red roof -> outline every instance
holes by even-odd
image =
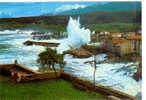
[[[109,32],[105,30],[101,31],[99,32]]]
[[[108,42],[115,43],[123,43],[127,40],[123,39],[113,38],[112,40],[108,40]]]
[[[124,33],[115,32],[117,33],[114,33],[106,34],[110,36],[116,35],[120,35]]]
[[[135,34],[135,32],[127,32],[130,34]]]
[[[141,35],[138,35],[134,36],[130,36],[126,38],[128,39],[139,39],[140,40],[142,38]]]

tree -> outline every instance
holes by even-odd
[[[40,63],[41,66],[40,71],[42,72],[46,71],[50,71],[52,68],[56,73],[55,65],[58,64],[59,64],[59,65],[62,70],[64,67],[65,61],[64,63],[64,58],[62,54],[57,54],[57,51],[50,48],[46,48],[46,50],[40,53],[38,56],[37,62]]]

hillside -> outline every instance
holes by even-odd
[[[9,29],[18,29],[16,28],[24,29],[28,28],[35,29],[51,29],[59,31],[61,30],[64,31],[67,24],[70,16],[75,17],[73,18],[80,16],[80,21],[82,25],[87,25],[92,24],[92,26],[97,26],[95,25],[100,24],[119,23],[131,23],[129,24],[136,23],[141,23],[141,3],[139,2],[109,2],[111,3],[101,4],[89,6],[83,9],[72,10],[70,11],[64,12],[62,14],[64,13],[64,15],[48,16],[38,16],[28,17],[10,18],[0,18],[0,30]],[[72,13],[73,10],[76,13]],[[69,13],[71,14],[67,14],[67,12]]]
[[[141,2],[111,2],[103,4],[98,4],[98,3],[94,5],[89,6],[84,8],[76,9],[62,12],[57,15],[68,15],[72,14],[70,15],[75,14],[83,14],[91,12],[98,12],[96,11],[105,12],[120,12],[135,11],[140,11],[141,9]]]
[[[141,12],[139,11],[130,11],[126,12],[93,12],[84,14],[70,15],[54,16],[40,16],[28,17],[12,18],[4,18],[0,19],[0,24],[9,23],[13,23],[15,22],[25,24],[32,24],[30,23],[40,24],[42,23],[50,25],[64,24],[66,25],[68,21],[69,17],[70,16],[75,17],[80,16],[81,18],[81,23],[84,24],[97,24],[104,23],[119,22],[128,23],[137,22],[141,22]]]

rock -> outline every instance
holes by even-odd
[[[75,48],[77,49],[72,49],[64,52],[64,54],[70,54],[74,56],[72,57],[79,58],[87,58],[91,56],[93,54],[83,48]]]
[[[24,45],[30,46],[31,45],[37,45],[44,46],[55,47],[59,45],[59,43],[47,42],[40,42],[32,41],[26,40],[28,41],[24,42]]]
[[[140,81],[138,80],[142,79],[142,63],[140,62],[138,67],[137,65],[137,71],[138,72],[134,73],[133,77],[136,81]]]
[[[24,42],[24,45],[29,45],[27,46],[33,45],[32,41],[26,40],[28,41]]]
[[[102,53],[105,51],[101,48],[99,48],[95,46],[83,45],[82,47],[69,50],[64,52],[63,54],[70,54],[74,56],[72,57],[79,58],[87,58],[91,56],[97,54]]]

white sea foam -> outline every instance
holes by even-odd
[[[105,63],[103,64],[97,64],[96,75],[95,74],[96,79],[96,83],[102,84],[102,85],[110,87],[123,92],[136,96],[138,92],[141,92],[141,82],[137,82],[133,79],[129,73],[132,73],[132,75],[135,71],[135,66],[133,66],[129,67],[133,70],[130,70],[131,72],[124,70],[122,70],[118,71],[119,68],[122,68],[129,65],[131,65],[134,63],[126,63],[128,64],[122,63],[115,63],[111,64]],[[93,81],[93,77],[94,67],[91,67],[91,65],[86,63],[85,65],[85,62],[89,61],[93,61],[93,57],[85,58],[87,59],[82,59],[72,58],[72,56],[70,55],[65,55],[65,59],[66,63],[67,63],[65,67],[66,71],[71,73],[74,75],[79,76],[83,78],[87,79],[91,81]],[[96,56],[97,59],[98,57],[97,61],[103,61],[105,59],[106,55],[107,54],[101,54]],[[135,64],[137,64],[136,62]],[[71,72],[70,71],[71,69]]]
[[[15,34],[21,30],[3,30],[5,31],[0,31],[0,34]]]
[[[66,39],[62,42],[61,43],[58,47],[57,50],[58,53],[62,53],[62,52],[67,50],[71,48],[78,48],[82,46],[80,45],[82,45],[89,42],[90,40],[90,33],[91,33],[89,29],[81,28],[81,26],[79,22],[79,17],[76,21],[76,19],[72,19],[72,17],[70,17],[67,28],[68,38]]]
[[[26,34],[24,35],[28,34],[30,35],[30,34],[35,31],[31,30],[23,30],[18,29],[14,30],[6,30],[0,31],[0,34]]]
[[[41,46],[35,46],[37,45],[29,46],[25,46],[23,43],[27,40],[31,38],[31,36],[29,34],[32,32],[30,31],[22,31],[25,33],[19,34],[19,35],[15,33],[11,34],[7,33],[9,35],[2,35],[2,37],[0,37],[1,38],[3,39],[0,39],[0,43],[4,44],[8,44],[11,46],[7,49],[3,50],[0,51],[0,64],[6,64],[10,63],[9,64],[13,63],[15,59],[17,59],[19,63],[26,66],[27,67],[34,68],[32,69],[37,69],[37,63],[36,61],[39,53],[43,51],[45,48]],[[8,32],[7,30],[6,32]]]
[[[12,35],[2,36],[0,38],[0,42],[3,44],[8,44],[12,45],[11,47],[5,50],[1,50],[0,53],[0,64],[2,64],[13,63],[15,59],[17,59],[19,63],[33,69],[37,69],[39,65],[38,65],[36,61],[39,53],[43,51],[45,48],[41,46],[34,46],[36,45],[30,46],[26,46],[22,43],[31,38],[30,33],[33,31],[26,31],[20,32],[23,34],[17,34],[20,30],[13,31],[11,32],[7,30],[8,31],[0,31],[0,34],[10,34]],[[131,66],[129,70],[119,70],[131,64],[133,64],[133,61],[132,63],[128,62],[130,63],[116,63],[110,64],[106,63],[102,64],[97,64],[96,75],[96,82],[98,83],[118,90],[135,96],[136,94],[140,92],[141,94],[141,81],[137,82],[131,77],[132,75],[136,70],[135,71],[135,66]],[[80,27],[79,20],[78,21],[76,20],[70,19],[67,30],[69,34],[68,38],[64,40],[46,40],[52,42],[61,43],[61,44],[58,49],[62,51],[59,52],[62,52],[64,50],[70,49],[70,45],[72,47],[79,47],[84,43],[90,41],[90,32],[88,29],[86,32],[84,29],[78,28]],[[70,55],[65,55],[64,61],[65,60],[66,61],[65,70],[66,71],[74,75],[93,81],[93,74],[94,68],[89,64],[85,64],[85,62],[89,61],[93,61],[93,56],[85,59],[80,59],[74,58]],[[104,60],[107,55],[105,54],[101,54],[96,56],[97,60]],[[83,32],[85,31],[85,35]],[[70,24],[73,23],[75,24]],[[97,45],[99,44],[94,44]]]

